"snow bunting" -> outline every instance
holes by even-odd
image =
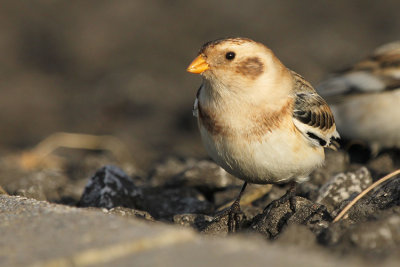
[[[244,38],[229,38],[209,42],[203,45],[197,57],[187,68],[187,72],[202,74],[203,82],[198,92],[193,111],[198,120],[198,125],[205,148],[214,161],[231,174],[245,181],[241,191],[230,211],[240,209],[239,202],[247,183],[266,184],[279,184],[293,181],[300,182],[306,179],[309,173],[324,162],[324,147],[330,147],[333,139],[339,137],[330,108],[303,77],[285,67],[269,48],[260,43]]]
[[[334,75],[330,78],[320,84],[317,89],[330,105],[335,116],[338,129],[344,138],[352,140],[361,140],[370,144],[374,155],[382,148],[386,148],[395,147],[400,148],[400,41],[396,41],[382,46],[376,49],[372,55],[345,70]]]

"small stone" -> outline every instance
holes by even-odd
[[[116,207],[109,210],[106,209],[104,212],[108,214],[117,215],[122,217],[133,218],[138,218],[143,219],[147,221],[151,221],[154,222],[155,220],[149,213],[145,211],[127,208],[121,207]]]
[[[221,212],[214,217],[213,217],[212,221],[204,225],[203,226],[200,230],[201,233],[214,236],[226,236],[228,233],[228,223],[229,219],[228,210],[223,210],[225,211]]]
[[[178,214],[173,217],[173,222],[176,224],[187,227],[191,227],[198,230],[205,229],[206,225],[213,221],[213,217],[205,215],[199,214]]]
[[[129,208],[133,208],[137,207],[136,201],[137,202],[141,195],[141,190],[134,185],[133,180],[117,167],[109,165],[98,170],[92,178],[90,179],[85,188],[82,196],[79,202],[79,207],[103,207],[109,209],[120,206]]]
[[[372,179],[370,174],[367,168],[363,167],[358,170],[354,172],[341,173],[336,175],[326,183],[320,188],[318,197],[316,201],[318,203],[325,205],[331,213],[339,207],[345,201],[353,198],[361,192],[371,184],[372,184]]]

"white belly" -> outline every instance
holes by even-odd
[[[389,91],[385,93],[358,95],[353,97],[349,97],[341,102],[331,106],[335,117],[338,130],[343,137],[367,141],[373,145],[379,147],[396,147],[400,148],[400,89],[393,91]]]
[[[300,182],[307,178],[310,172],[323,163],[324,157],[324,151],[322,147],[312,147],[300,133],[297,133],[292,130],[275,130],[271,133],[267,133],[261,140],[256,140],[250,141],[244,138],[232,137],[211,136],[203,126],[199,125],[200,130],[203,142],[209,155],[222,167],[228,172],[240,179],[253,183],[259,184],[276,183],[285,183],[293,179]]]

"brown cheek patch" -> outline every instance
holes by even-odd
[[[238,67],[236,68],[236,72],[251,78],[251,79],[255,79],[256,78],[263,73],[264,66],[260,59],[257,57],[250,57],[240,63]]]

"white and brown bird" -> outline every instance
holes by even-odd
[[[197,57],[187,69],[188,72],[202,74],[203,82],[197,93],[194,108],[194,114],[197,118],[202,140],[207,151],[214,161],[231,174],[245,181],[240,194],[230,209],[232,213],[240,209],[239,204],[240,198],[248,182],[258,184],[277,184],[304,181],[312,171],[324,162],[324,148],[332,146],[332,140],[339,137],[330,108],[303,77],[285,67],[269,48],[260,43],[244,38],[226,38],[204,44]]]
[[[372,55],[350,67],[342,71],[337,73],[317,86],[317,89],[330,105],[335,116],[338,129],[343,137],[350,140],[364,141],[371,145],[372,150],[375,154],[382,148],[390,148],[395,147],[400,148],[400,40],[377,48]]]

